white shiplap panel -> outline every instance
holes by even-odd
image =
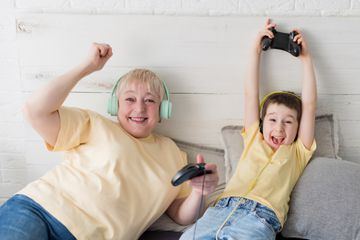
[[[167,121],[178,120],[184,121],[197,120],[201,121],[210,120],[220,120],[243,119],[243,94],[173,94],[171,98],[173,105],[173,111],[172,118]],[[319,95],[318,104],[318,115],[332,113],[340,120],[360,120],[360,95]],[[75,106],[91,109],[100,113],[106,115],[106,105],[109,94],[105,93],[71,93],[65,103],[66,105]]]
[[[158,130],[163,133],[172,137],[188,141],[211,146],[219,146],[219,141],[218,134],[222,126],[229,124],[241,124],[243,117],[243,95],[239,94],[173,94],[171,98],[173,105],[173,112],[171,120],[165,120],[159,125]],[[319,95],[318,114],[322,114],[333,113],[339,120],[350,119],[354,119],[348,125],[355,125],[360,119],[360,96],[356,95]],[[93,110],[107,116],[106,111],[106,104],[109,94],[107,93],[71,93],[67,99],[65,105],[85,108]],[[27,130],[27,139],[37,139],[36,135],[33,131]],[[345,139],[350,133],[344,135]]]
[[[107,99],[113,83],[120,75],[135,67],[147,67],[158,73],[167,83],[171,92],[171,99],[174,105],[173,118],[160,124],[157,130],[171,137],[191,142],[218,147],[221,127],[228,124],[238,124],[242,122],[243,81],[247,65],[249,48],[256,33],[263,24],[264,17],[227,17],[147,16],[34,14],[36,15],[18,15],[17,20],[18,27],[17,38],[22,88],[24,92],[31,92],[78,63],[86,56],[91,42],[106,42],[112,45],[115,54],[102,71],[93,74],[79,83],[67,100],[65,104],[92,109],[104,114]],[[318,114],[334,113],[341,122],[340,145],[342,154],[354,160],[360,145],[357,140],[359,135],[350,129],[356,128],[360,120],[360,67],[360,31],[353,31],[360,28],[359,18],[306,17],[288,18],[276,18],[279,31],[288,32],[294,27],[299,27],[304,30],[314,58],[318,80],[319,103]],[[285,89],[298,92],[301,88],[302,68],[300,61],[285,52],[272,50],[264,53],[262,64],[262,94],[271,90]],[[27,130],[26,137],[31,140],[38,139],[32,131]]]
[[[23,86],[25,90],[34,89],[38,81],[46,81],[78,63],[85,57],[91,42],[95,41],[108,42],[113,46],[114,55],[102,72],[95,74],[89,78],[94,79],[92,83],[82,82],[78,90],[83,91],[98,91],[109,90],[111,83],[129,69],[139,66],[145,66],[157,71],[168,83],[173,92],[229,93],[242,92],[242,88],[234,87],[244,78],[247,61],[248,50],[254,35],[262,24],[263,18],[250,17],[246,18],[226,17],[211,18],[150,16],[68,15],[39,15],[18,16],[17,23],[25,26],[23,31],[18,30],[18,43]],[[319,93],[346,94],[360,94],[360,87],[352,86],[359,73],[358,63],[360,59],[360,33],[352,30],[359,28],[360,22],[358,18],[278,18],[279,28],[288,31],[294,26],[301,26],[305,31],[317,67],[319,86],[327,86],[319,89]],[[299,60],[282,51],[267,51],[263,62],[264,88],[299,90],[300,85],[296,84],[301,78],[301,65]],[[339,26],[337,34],[329,33],[330,26]]]
[[[22,122],[21,108],[23,100],[21,92],[16,92],[0,91],[0,122]]]
[[[22,54],[21,65],[64,65],[63,59],[68,56],[70,65],[74,64],[85,55],[89,45],[93,41],[110,43],[114,49],[113,65],[158,65],[162,66],[177,65],[192,65],[196,62],[202,65],[219,62],[219,58],[224,61],[228,56],[227,52],[232,52],[235,45],[227,43],[236,39],[226,37],[226,26],[236,20],[230,18],[219,21],[215,18],[173,17],[145,16],[120,16],[98,15],[94,16],[88,15],[32,15],[28,16],[18,16],[17,23],[24,28],[18,28],[18,40],[22,41],[20,50]],[[241,35],[239,30],[237,37],[238,41]],[[241,52],[241,48],[236,47],[236,51]],[[253,21],[251,18],[244,21]],[[189,27],[195,24],[196,28]],[[247,44],[249,41],[242,40]],[[214,55],[209,59],[207,56]]]
[[[203,67],[151,67],[167,84],[172,93],[243,93],[243,81],[245,76],[245,72],[239,68],[237,70],[232,67],[220,66],[214,71],[209,71],[209,68]],[[355,69],[317,68],[318,90],[319,94],[360,94],[360,89],[357,84],[360,80],[360,68]],[[301,65],[296,64],[289,64],[286,71],[268,71],[263,73],[262,84],[262,88],[267,91],[279,89],[285,89],[295,91],[299,91],[301,87],[302,72],[298,75],[294,75],[294,72],[300,72]],[[73,92],[110,92],[115,81],[122,75],[131,69],[129,68],[114,68],[106,67],[106,68],[85,78],[74,88]],[[44,84],[67,70],[63,68],[35,67],[24,67],[22,70],[22,83],[23,91],[34,91]],[[263,59],[266,65],[267,59]],[[280,66],[274,66],[275,69]]]

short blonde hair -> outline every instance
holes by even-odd
[[[150,70],[146,69],[135,69],[130,71],[123,76],[121,78],[116,90],[116,95],[119,97],[121,93],[126,87],[127,86],[134,83],[146,85],[151,93],[156,95],[159,96],[161,102],[164,96],[165,92],[165,90],[162,81],[155,73]]]

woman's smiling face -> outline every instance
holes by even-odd
[[[118,98],[119,104],[118,119],[120,124],[128,133],[137,138],[143,138],[149,136],[153,130],[156,126],[160,119],[159,114],[160,101],[160,97],[154,93],[150,92],[149,88],[146,84],[134,83],[127,85],[120,93]]]

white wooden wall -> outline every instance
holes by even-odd
[[[229,124],[241,124],[243,117],[243,94],[242,87],[246,69],[249,49],[256,34],[264,24],[264,17],[220,17],[158,16],[82,15],[43,14],[20,15],[16,17],[18,58],[20,67],[22,92],[26,95],[78,63],[85,57],[92,42],[107,42],[113,47],[114,55],[103,70],[94,74],[80,83],[69,96],[65,104],[92,109],[104,114],[106,110],[106,103],[112,85],[122,74],[135,67],[145,67],[156,71],[170,88],[173,113],[171,120],[161,122],[157,130],[168,136],[190,142],[216,147],[220,147],[220,128]],[[360,143],[359,138],[360,108],[360,31],[360,19],[355,17],[334,18],[330,17],[283,17],[275,19],[279,31],[288,32],[294,27],[303,29],[314,58],[317,73],[319,98],[318,114],[331,113],[335,114],[339,121],[340,133],[340,155],[345,159],[360,162]],[[271,50],[264,53],[262,65],[262,94],[271,90],[286,89],[299,92],[301,88],[302,66],[298,59],[283,51]],[[45,161],[38,154],[44,151],[41,141],[29,127],[25,126],[26,133],[27,161],[33,163]]]

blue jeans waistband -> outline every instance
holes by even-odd
[[[274,211],[268,207],[256,201],[242,197],[227,197],[221,199],[216,203],[215,207],[227,207],[232,208],[236,207],[239,209],[246,210],[250,212],[254,212],[254,211],[258,213],[274,228],[275,232],[279,232],[281,229],[281,225]]]
[[[238,205],[245,209],[252,210],[254,210],[259,203],[255,201],[242,197],[228,197],[226,198],[222,198],[217,202],[215,206],[218,207],[234,207]]]

